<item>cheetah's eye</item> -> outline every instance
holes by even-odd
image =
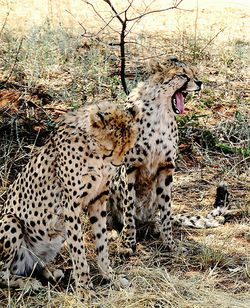
[[[186,74],[182,73],[177,73],[176,76],[184,78],[188,80],[190,80],[190,79]]]
[[[106,150],[109,151],[109,154],[105,155],[104,153],[103,157],[104,159],[108,157],[111,157],[113,155],[114,149],[112,150]]]
[[[170,81],[171,80],[168,80],[162,83],[165,85],[167,85]]]

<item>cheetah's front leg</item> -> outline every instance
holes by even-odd
[[[24,240],[28,238],[28,234],[25,234],[25,230],[24,225],[21,221],[16,215],[11,213],[8,213],[0,216],[0,259],[3,263],[0,273],[0,285],[28,290],[36,290],[42,287],[40,282],[34,278],[28,277],[22,277],[31,274],[31,273],[37,264],[32,256],[34,255],[31,249]]]
[[[169,163],[164,166],[161,166],[158,170],[157,184],[156,191],[156,200],[160,213],[160,226],[161,230],[160,231],[162,240],[164,246],[170,250],[174,248],[174,242],[172,237],[171,214],[171,195],[173,176],[174,168],[173,164]]]
[[[110,266],[110,262],[108,252],[107,240],[106,217],[107,216],[106,209],[106,203],[108,195],[108,191],[104,191],[97,196],[93,201],[91,201],[88,207],[89,215],[93,233],[95,238],[96,244],[96,250],[98,265],[104,278],[111,279],[112,270]]]
[[[134,171],[128,175],[128,179],[127,194],[121,197],[122,202],[124,202],[124,227],[122,233],[122,241],[124,246],[128,248],[131,248],[134,252],[136,249],[136,228],[134,216],[135,216],[135,199],[136,197],[134,185],[135,183],[135,171]]]
[[[76,288],[80,290],[80,289],[85,288],[85,289],[92,288],[92,285],[90,281],[89,272],[89,267],[86,258],[84,245],[83,239],[83,235],[80,218],[81,206],[79,202],[73,202],[69,197],[69,202],[64,204],[64,215],[67,240],[70,250],[71,257],[73,265],[73,274],[76,284]]]

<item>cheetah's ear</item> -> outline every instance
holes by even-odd
[[[168,60],[169,64],[174,66],[181,67],[185,68],[186,66],[185,62],[181,61],[175,56],[170,56]]]
[[[164,70],[164,66],[158,61],[154,59],[152,59],[148,61],[147,66],[147,73],[151,75],[161,72]]]
[[[136,119],[140,119],[142,115],[142,103],[137,101],[137,105],[131,104],[128,105],[126,109],[126,112],[132,115],[133,119],[138,120]]]
[[[179,62],[178,58],[175,56],[173,55],[169,57],[168,60],[168,61],[175,62],[173,63]]]
[[[90,118],[91,124],[94,128],[104,128],[105,126],[105,113],[100,111],[97,112],[92,114],[91,114]]]

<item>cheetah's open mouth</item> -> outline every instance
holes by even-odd
[[[180,91],[176,91],[174,95],[172,97],[172,105],[173,111],[177,114],[183,114],[184,112],[184,105],[185,97],[187,96],[187,92]]]

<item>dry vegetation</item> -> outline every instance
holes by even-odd
[[[196,1],[184,1],[180,7],[190,10],[173,10],[146,16],[134,26],[127,39],[130,43],[126,44],[128,83],[129,89],[136,83],[147,58],[153,57],[162,58],[174,54],[197,65],[200,77],[204,83],[204,89],[199,96],[189,96],[186,115],[179,119],[181,136],[179,157],[174,189],[174,211],[179,212],[205,213],[211,208],[217,183],[222,179],[228,182],[231,195],[231,204],[234,211],[226,224],[216,229],[205,230],[175,229],[175,236],[179,242],[179,250],[174,254],[167,254],[161,251],[158,241],[151,238],[140,242],[136,253],[128,259],[122,257],[117,253],[116,242],[111,242],[110,247],[112,263],[117,272],[127,276],[131,284],[125,288],[117,288],[111,284],[100,286],[95,265],[94,248],[88,228],[86,238],[96,291],[91,299],[82,299],[73,294],[69,280],[71,267],[67,249],[58,257],[57,264],[66,271],[66,277],[62,283],[45,285],[41,292],[34,294],[4,289],[0,290],[0,307],[188,307],[250,307],[250,228],[249,224],[250,184],[250,121],[249,44],[249,4],[245,1],[204,1],[197,7]],[[41,145],[60,115],[68,110],[104,97],[119,101],[125,98],[119,78],[119,51],[117,46],[119,25],[115,18],[109,26],[99,32],[104,25],[93,11],[91,6],[81,1],[61,1],[51,0],[39,2],[30,0],[14,1],[0,0],[0,188],[0,203],[4,202],[4,192],[26,162],[33,147]],[[134,1],[131,17],[145,9],[145,3],[151,3],[150,9],[168,7],[167,1]],[[106,20],[111,16],[107,5],[101,0],[91,2]],[[123,9],[120,3],[119,12]]]

